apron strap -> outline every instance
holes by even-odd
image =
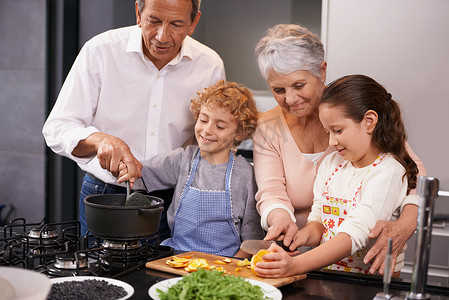
[[[329,186],[336,173],[345,165],[350,162],[348,161],[344,161],[344,162],[338,165],[333,171],[327,180],[325,184],[326,188],[322,195],[327,194],[328,194],[329,190]],[[368,169],[367,174],[371,171],[371,169],[381,163],[386,155],[385,153],[380,153],[373,163],[372,163],[370,168]],[[364,181],[364,178],[363,178],[358,188],[359,191]]]
[[[226,174],[225,189],[226,191],[230,191],[230,187],[232,172],[235,160],[233,153],[230,151],[227,168]]]
[[[185,188],[189,188],[191,185],[193,181],[194,175],[196,172],[197,167],[199,162],[200,149],[199,148],[192,162],[192,166],[190,171],[188,179],[185,185]]]
[[[233,167],[235,162],[235,159],[233,154],[231,150],[230,153],[228,161],[226,173],[225,190],[228,191],[230,190],[230,185]],[[194,177],[196,173],[197,167],[199,163],[200,152],[199,148],[198,151],[195,156],[192,162],[192,165],[188,179],[186,183],[185,188],[189,188],[191,185],[193,181]]]

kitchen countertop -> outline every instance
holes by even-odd
[[[355,299],[373,299],[375,295],[383,290],[382,280],[381,276],[364,275],[340,274],[325,272],[312,272],[307,274],[308,278],[279,288],[285,300],[292,299],[346,299],[350,300]],[[149,288],[154,284],[165,279],[177,277],[176,275],[171,274],[148,269],[143,265],[135,269],[124,274],[117,278],[128,283],[134,287],[135,291],[131,299],[150,299],[148,292]],[[401,279],[393,279],[390,288],[390,293],[404,298],[410,289],[410,283]],[[428,287],[427,292],[433,295],[431,299],[449,299],[449,286],[435,286],[433,285]]]

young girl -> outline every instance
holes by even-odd
[[[185,149],[179,148],[167,154],[157,156],[143,163],[142,178],[148,191],[170,188],[175,188],[173,200],[167,212],[168,223],[173,236],[162,243],[178,250],[187,251],[198,251],[227,256],[247,256],[239,248],[242,241],[248,239],[261,239],[265,236],[260,224],[260,218],[255,207],[255,198],[256,186],[252,166],[241,156],[235,156],[231,150],[242,141],[251,137],[256,128],[258,115],[256,104],[250,91],[241,84],[221,81],[199,93],[197,99],[192,100],[191,109],[196,119],[194,133],[199,146],[189,146]],[[128,179],[126,166],[122,163],[118,182],[123,182]]]
[[[323,267],[334,270],[363,273],[368,273],[370,266],[363,263],[364,255],[374,243],[367,236],[378,220],[389,220],[394,216],[407,204],[418,204],[405,202],[418,199],[415,197],[405,197],[416,185],[417,166],[405,149],[406,136],[398,105],[381,85],[369,77],[361,75],[353,75],[340,78],[325,88],[319,107],[319,117],[325,130],[329,135],[329,143],[337,150],[325,158],[319,168],[314,186],[314,201],[307,225],[296,234],[290,250],[300,246],[319,246],[294,258],[273,244],[269,249],[275,253],[265,255],[263,259],[272,261],[258,263],[255,271],[260,275],[266,277],[282,277],[294,274],[299,274]]]

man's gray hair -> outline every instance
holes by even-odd
[[[267,30],[266,34],[258,43],[255,49],[256,56],[258,61],[259,69],[266,80],[270,71],[285,75],[296,71],[303,70],[308,71],[315,77],[321,77],[321,66],[324,59],[324,48],[318,36],[309,31],[308,29],[294,24],[279,24]]]
[[[200,8],[201,0],[191,0],[192,4],[191,20],[193,23],[193,21],[198,14]],[[147,0],[136,0],[136,1],[138,5],[139,12],[141,13],[145,6],[145,1]]]

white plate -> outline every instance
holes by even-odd
[[[272,300],[282,300],[282,294],[279,289],[269,284],[260,281],[249,279],[244,279],[253,285],[260,286],[265,296]],[[183,278],[178,276],[177,278],[167,279],[159,282],[151,286],[148,292],[150,297],[155,300],[160,300],[159,295],[156,289],[159,289],[163,291],[167,291],[169,287],[173,285],[177,282]]]
[[[7,281],[13,286],[15,293],[14,299],[31,300],[43,300],[47,299],[48,293],[50,292],[51,284],[50,279],[43,275],[35,271],[13,267],[8,266],[6,267],[0,267],[0,277]],[[0,298],[4,298],[2,296],[0,293]]]
[[[96,280],[103,280],[111,284],[118,286],[123,287],[127,294],[126,296],[118,299],[116,300],[122,300],[130,298],[134,293],[134,288],[130,285],[129,284],[119,280],[104,277],[84,276],[75,276],[71,277],[64,277],[54,278],[50,279],[51,283],[59,283],[71,281],[75,281]]]

